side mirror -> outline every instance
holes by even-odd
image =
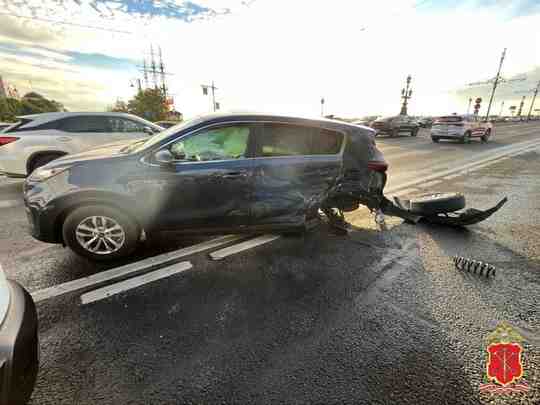
[[[149,135],[153,135],[154,134],[154,130],[150,127],[149,126],[145,126],[143,130],[143,132]]]
[[[154,158],[158,163],[165,164],[169,164],[173,162],[175,160],[173,155],[169,150],[165,149],[161,149],[155,153]]]

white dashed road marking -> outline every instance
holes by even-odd
[[[264,235],[242,242],[238,244],[227,247],[211,253],[209,255],[211,259],[216,260],[220,260],[230,255],[244,251],[266,243],[268,243],[277,239],[280,238],[280,235],[274,235],[270,234],[268,235]]]
[[[148,258],[132,263],[86,277],[64,283],[40,290],[32,293],[33,300],[37,302],[62,295],[87,289],[102,283],[122,280],[132,276],[134,276],[161,265],[161,266],[192,254],[217,247],[240,240],[246,236],[228,235],[207,241],[175,251]]]
[[[82,294],[80,298],[83,305],[104,299],[116,294],[118,294],[129,290],[182,272],[190,269],[193,267],[191,263],[186,261],[174,264],[170,266],[138,276],[104,287]]]

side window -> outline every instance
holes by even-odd
[[[89,116],[83,115],[63,119],[60,125],[60,129],[69,132],[92,133],[105,132],[109,132],[108,123],[105,117],[99,116]]]
[[[185,159],[191,161],[230,160],[246,157],[248,149],[249,139],[255,128],[248,125],[233,125],[223,127],[204,130],[189,137],[178,141],[171,144],[169,149],[176,159]]]
[[[340,152],[343,141],[343,134],[336,132],[324,129],[319,129],[321,130],[316,130],[314,136],[312,144],[312,154],[318,155],[321,154],[336,154]]]
[[[140,132],[140,133],[144,132],[144,126],[137,122],[123,118],[112,117],[108,117],[109,125],[112,132],[126,132],[130,133],[135,132]]]
[[[307,155],[311,154],[312,128],[294,125],[276,124],[265,124],[263,134],[259,140],[259,154],[264,157]]]

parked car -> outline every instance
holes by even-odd
[[[429,117],[426,117],[418,119],[418,123],[421,128],[430,128],[433,123],[433,119]]]
[[[133,115],[121,113],[81,113],[57,112],[23,116],[18,117],[19,122],[7,128],[0,135],[0,171],[11,177],[25,177],[37,168],[61,156],[80,152],[104,144],[127,140],[136,140],[158,132],[164,129],[157,125]]]
[[[361,125],[370,127],[373,122],[378,118],[380,118],[377,116],[367,116],[352,122],[355,125]]]
[[[13,125],[13,123],[8,123],[0,122],[0,133],[8,127]]]
[[[479,138],[484,142],[488,142],[493,133],[493,124],[482,120],[476,116],[472,115],[451,115],[437,118],[432,125],[431,136],[433,142],[439,142],[440,139],[448,139],[457,140],[463,143],[469,143],[472,138]]]
[[[360,204],[376,205],[385,184],[387,165],[375,144],[373,129],[327,119],[310,119],[258,114],[213,114],[183,123],[145,140],[109,146],[60,158],[34,171],[24,182],[24,197],[33,236],[43,242],[64,243],[77,253],[93,260],[109,260],[128,255],[135,249],[143,230],[146,235],[163,230],[210,233],[237,232],[296,232],[305,230],[331,194],[333,207],[344,209]],[[352,201],[334,192],[343,179],[348,179],[363,191]]]
[[[178,121],[156,121],[155,124],[165,129],[167,129],[171,127],[180,123],[182,122]]]
[[[410,133],[411,136],[417,136],[419,130],[419,126],[417,121],[411,117],[402,115],[391,117],[386,117],[380,118],[376,120],[372,123],[371,127],[376,130],[377,135],[382,134],[387,134],[391,136],[398,136],[399,133],[406,132]]]
[[[38,328],[36,308],[30,294],[14,281],[8,281],[0,265],[0,405],[21,405],[26,403],[30,398],[36,379],[39,367]]]

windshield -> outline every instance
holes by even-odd
[[[202,121],[204,116],[199,116],[192,119],[179,124],[173,126],[164,130],[153,136],[147,139],[142,142],[138,142],[135,144],[133,144],[133,149],[130,149],[130,152],[135,152],[149,148],[150,148],[160,143],[165,139],[172,135],[176,134],[182,131],[198,124]]]

